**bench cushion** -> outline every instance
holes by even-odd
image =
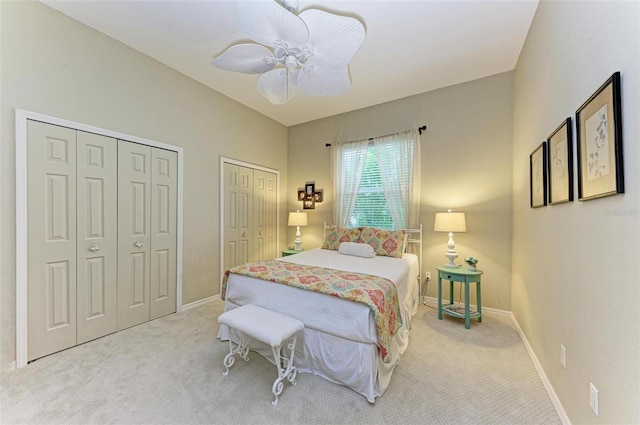
[[[272,347],[279,347],[282,342],[304,328],[304,324],[300,321],[264,308],[251,304],[247,304],[221,314],[218,319],[219,323],[224,324]]]

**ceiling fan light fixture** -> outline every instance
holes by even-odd
[[[298,15],[274,1],[249,1],[237,0],[236,22],[240,30],[253,40],[261,44],[243,44],[232,46],[211,61],[212,65],[220,69],[251,74],[262,74],[257,80],[257,90],[273,104],[284,104],[296,94],[297,88],[311,96],[336,96],[346,93],[351,85],[348,69],[349,62],[364,40],[365,34],[364,26],[357,19],[336,15],[316,9],[308,9]]]

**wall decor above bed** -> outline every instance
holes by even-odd
[[[323,189],[315,189],[315,182],[307,182],[304,188],[298,188],[298,200],[303,202],[303,209],[315,209],[315,203],[323,202]]]

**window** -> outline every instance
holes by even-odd
[[[420,150],[416,132],[406,132],[365,141],[349,142],[337,145],[334,151],[333,162],[333,171],[335,198],[334,209],[334,220],[337,224],[345,226],[367,226],[390,229],[404,228],[411,223],[417,220],[419,205],[419,174]]]
[[[364,168],[362,175],[359,189],[356,195],[356,199],[355,206],[349,218],[349,226],[353,227],[358,226],[366,226],[391,229],[394,225],[385,196],[380,169],[376,156],[375,148],[372,143],[367,150]]]

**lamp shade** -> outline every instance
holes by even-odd
[[[464,213],[454,212],[445,212],[443,213],[436,213],[434,227],[434,231],[443,232],[466,232],[466,222]]]
[[[306,212],[302,212],[296,211],[298,212],[291,212],[289,213],[288,222],[288,226],[306,226],[308,225],[307,214]]]

